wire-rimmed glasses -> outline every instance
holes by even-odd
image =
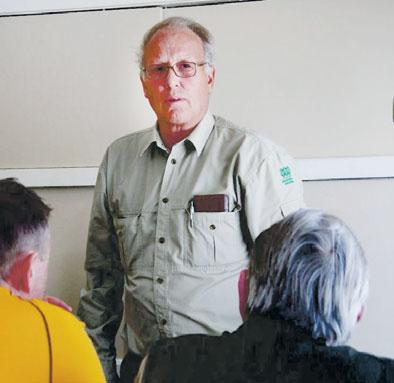
[[[175,75],[182,78],[186,78],[195,76],[198,67],[203,66],[207,64],[206,62],[198,63],[186,61],[180,61],[171,66],[164,64],[156,64],[150,65],[142,69],[146,77],[150,79],[161,79],[167,76],[170,69],[174,71]]]

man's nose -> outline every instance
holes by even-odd
[[[181,78],[177,76],[173,67],[170,67],[166,75],[166,81],[169,87],[171,87],[178,86],[181,79]]]

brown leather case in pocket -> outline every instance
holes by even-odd
[[[195,195],[193,198],[194,212],[229,212],[229,200],[228,195],[224,194],[210,194],[208,195]]]

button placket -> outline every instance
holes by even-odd
[[[157,216],[156,237],[153,277],[154,303],[156,311],[156,315],[159,326],[159,331],[165,336],[169,336],[170,332],[168,296],[168,277],[169,247],[171,243],[170,233],[168,232],[170,225],[171,198],[172,194],[173,184],[172,180],[177,171],[177,159],[173,158],[178,148],[174,147],[170,156],[166,163],[159,193],[159,200]]]

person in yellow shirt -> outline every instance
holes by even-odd
[[[58,299],[45,296],[48,270],[49,248],[49,234],[48,221],[50,209],[35,192],[25,187],[13,179],[2,179],[0,183],[0,382],[13,383],[61,383],[104,383],[105,379],[100,363],[93,346],[84,329],[84,324],[75,318],[67,305]]]

